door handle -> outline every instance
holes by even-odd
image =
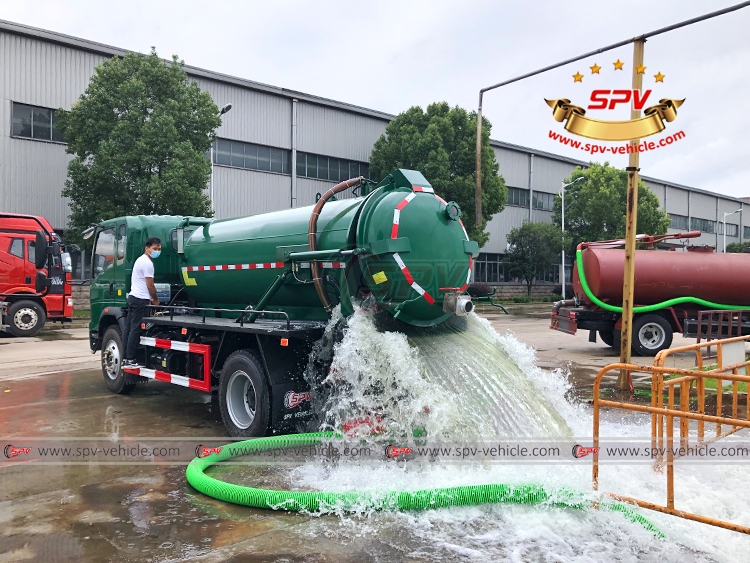
[[[109,285],[109,297],[112,298],[113,298],[114,294],[114,284],[112,281]]]
[[[31,276],[26,276],[25,278],[25,282],[26,284],[30,284],[31,282]]]

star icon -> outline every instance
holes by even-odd
[[[592,75],[595,74],[599,74],[599,70],[602,68],[595,63],[594,64],[594,65],[590,67]]]
[[[638,65],[640,66],[636,67],[637,74],[645,74],[645,71],[647,67],[643,65]]]
[[[618,60],[612,64],[614,64],[614,70],[623,70],[623,68],[624,62],[620,61],[618,57]]]
[[[654,77],[656,82],[662,82],[662,84],[665,77],[665,75],[664,75],[659,71]]]
[[[582,82],[583,75],[581,74],[577,71],[576,74],[572,75],[574,79],[574,82]]]

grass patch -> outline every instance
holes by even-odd
[[[76,318],[81,317],[90,318],[91,313],[90,310],[79,310],[75,309],[73,313],[73,317]]]
[[[706,389],[718,389],[718,378],[706,378],[704,380]],[[747,393],[748,389],[748,384],[745,382],[739,382],[738,391]],[[718,364],[709,364],[711,365],[704,366],[701,371],[710,371],[719,368]],[[673,374],[665,376],[665,380],[678,378],[683,376]],[[732,390],[731,384],[724,389]]]

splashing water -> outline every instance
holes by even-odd
[[[334,345],[336,328],[340,329],[344,319],[335,314],[327,332],[328,352],[334,355],[327,381],[331,392],[317,395],[321,429],[337,429],[347,419],[379,414],[386,436],[410,436],[413,428],[423,428],[430,439],[478,440],[496,437],[591,436],[591,410],[571,403],[564,397],[569,388],[565,373],[537,368],[534,351],[511,335],[499,336],[488,322],[473,314],[430,329],[392,328],[363,308],[349,318],[341,339]],[[653,512],[641,511],[668,536],[663,541],[619,515],[597,510],[572,510],[540,506],[487,505],[413,513],[371,513],[364,507],[361,516],[318,519],[304,532],[312,538],[322,536],[344,543],[372,542],[383,555],[390,553],[392,560],[524,561],[557,562],[577,561],[732,562],[746,560],[750,537]],[[352,460],[333,464],[311,461],[284,473],[286,485],[296,490],[365,491],[375,498],[390,491],[498,483],[510,484],[537,483],[552,491],[559,489],[591,491],[590,465],[439,464],[361,463]],[[744,466],[707,466],[680,465],[675,493],[682,509],[750,526],[750,494],[746,486],[750,473]],[[665,476],[644,465],[610,465],[601,469],[601,489],[664,504]],[[637,423],[603,422],[602,436],[650,436],[650,420]]]

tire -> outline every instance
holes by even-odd
[[[641,315],[636,317],[633,323],[632,336],[632,350],[635,355],[644,356],[655,356],[659,351],[670,348],[673,338],[673,331],[669,322],[662,316],[651,314]]]
[[[599,330],[599,335],[602,341],[607,345],[614,348],[614,335],[612,330],[607,331],[603,330]]]
[[[269,392],[261,363],[254,354],[246,350],[239,350],[229,356],[222,369],[219,390],[219,400],[222,419],[229,435],[233,437],[259,437],[267,435],[269,429],[270,411]]]
[[[135,388],[136,382],[134,377],[130,374],[125,373],[122,369],[121,363],[123,355],[123,350],[121,333],[119,327],[115,326],[111,326],[106,330],[102,341],[101,354],[101,359],[102,371],[105,382],[109,390],[116,394],[128,394]]]
[[[46,321],[46,315],[43,307],[33,301],[25,300],[12,303],[8,310],[8,318],[11,334],[20,337],[30,337],[36,335],[44,325]]]

